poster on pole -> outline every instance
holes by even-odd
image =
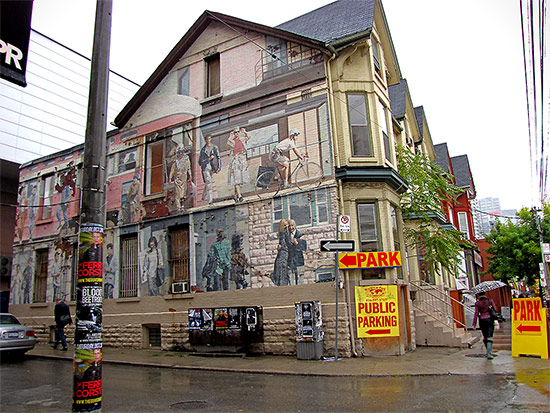
[[[397,285],[377,285],[375,286],[356,286],[355,291],[357,330],[357,334],[359,338],[386,337],[399,336],[399,320]]]
[[[77,297],[77,305],[75,317],[75,344],[73,402],[73,411],[86,411],[101,409],[102,393],[102,320],[103,285],[103,226],[98,224],[87,224],[80,227],[79,238],[79,256],[76,293]]]

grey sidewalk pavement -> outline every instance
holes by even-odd
[[[550,361],[531,357],[512,357],[511,351],[501,350],[494,352],[497,356],[492,361],[483,357],[484,351],[483,343],[478,342],[470,349],[462,349],[427,347],[421,347],[402,356],[344,358],[337,361],[331,360],[299,360],[294,356],[260,356],[242,357],[235,355],[216,355],[204,356],[186,352],[163,351],[152,349],[134,349],[105,347],[103,351],[103,362],[169,368],[252,373],[335,376],[388,376],[411,375],[468,375],[509,374],[524,375],[541,380],[546,392],[550,395]],[[26,354],[30,357],[55,358],[72,360],[73,356],[72,346],[68,351],[54,350],[50,345],[38,343],[35,348]]]

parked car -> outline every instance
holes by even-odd
[[[7,313],[0,313],[0,350],[1,354],[10,353],[16,353],[21,355],[34,348],[36,341],[35,333],[33,329],[22,324],[19,321],[14,315]]]

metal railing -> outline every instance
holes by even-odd
[[[465,315],[466,308],[463,303],[455,299],[445,292],[438,288],[438,286],[427,283],[421,280],[412,280],[410,283],[414,297],[411,297],[414,307],[424,314],[436,321],[452,329],[456,334],[457,324],[467,332],[466,324],[454,317],[453,312],[453,304],[459,306]]]

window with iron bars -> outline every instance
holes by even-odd
[[[175,282],[188,281],[190,280],[189,267],[189,231],[186,227],[182,229],[175,229],[170,231],[170,256],[169,260],[170,268],[174,283]]]
[[[130,235],[132,236],[125,237],[121,239],[121,253],[120,276],[120,298],[129,297],[137,297],[138,291],[139,274],[138,273],[138,240],[137,235]]]
[[[47,274],[48,276],[48,249],[42,249],[36,251],[36,259],[35,276],[33,294],[33,302],[36,303],[42,302],[46,302]]]

